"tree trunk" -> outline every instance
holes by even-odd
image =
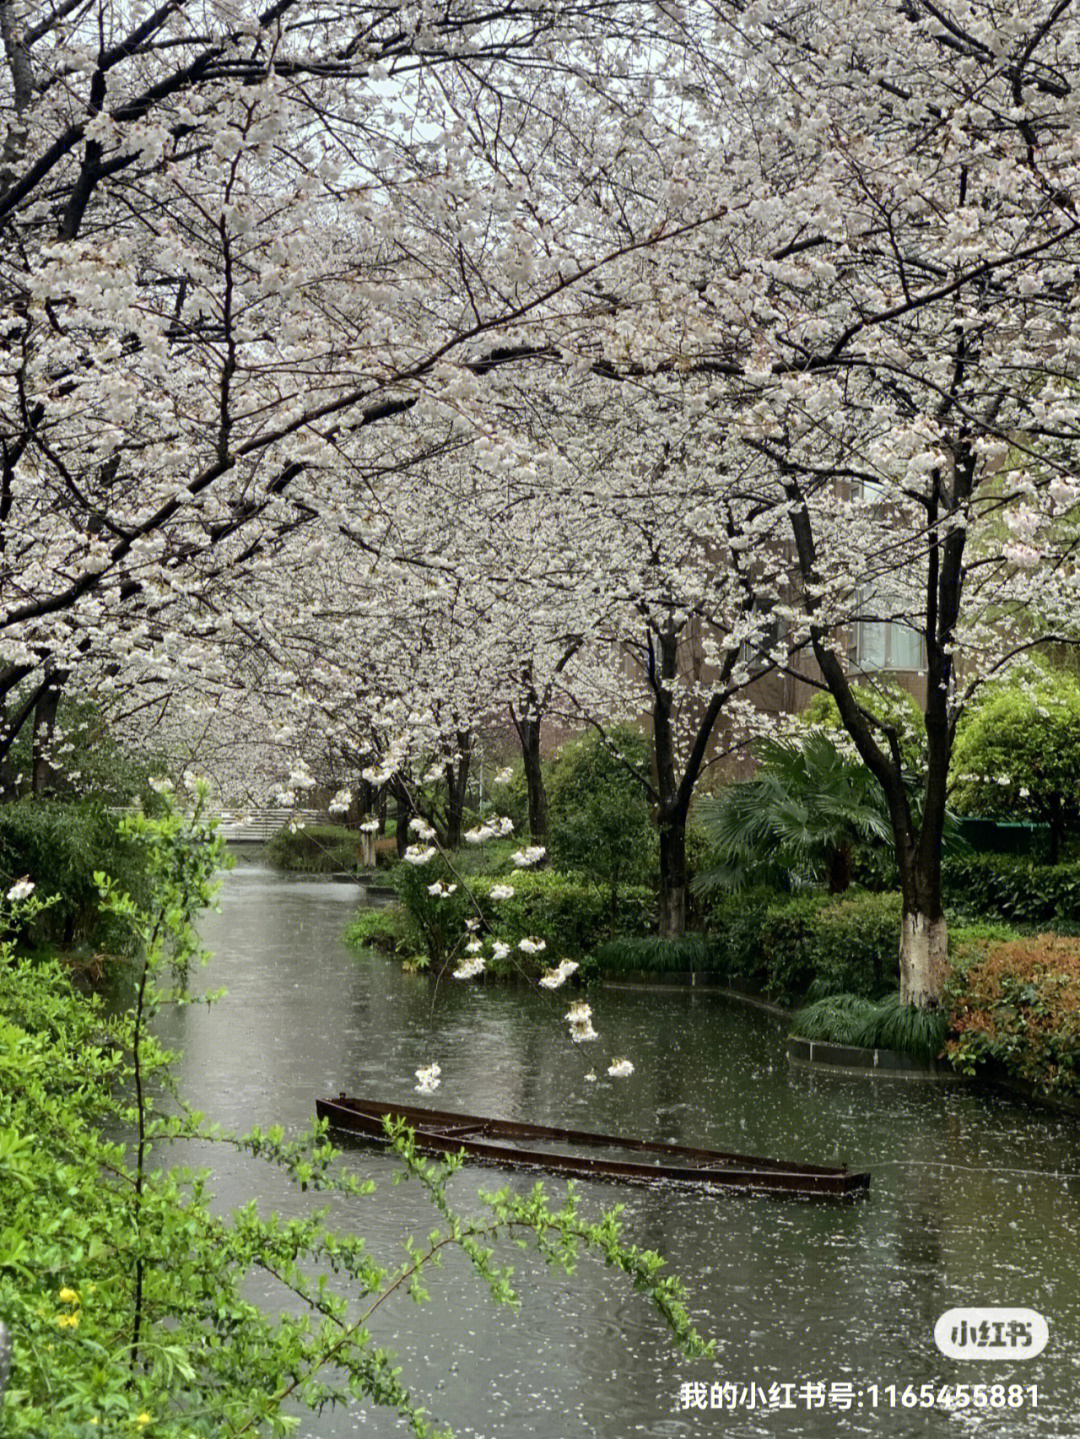
[[[396,851],[398,859],[403,859],[405,851],[409,844],[410,838],[408,825],[413,813],[412,807],[403,785],[395,784],[394,791],[396,802]]]
[[[55,776],[55,772],[50,753],[53,743],[57,713],[66,673],[57,671],[42,689],[38,697],[35,709],[33,734],[32,787],[33,794],[40,794],[52,787]]]
[[[846,892],[850,886],[851,878],[851,854],[849,845],[843,844],[829,850],[827,864],[827,884],[828,892],[834,894]]]
[[[371,813],[375,800],[375,787],[369,782],[361,778],[353,791],[348,808],[341,820],[345,827],[355,829],[363,822],[372,817]]]
[[[467,731],[461,731],[457,736],[459,751],[457,763],[447,766],[447,782],[448,790],[446,836],[446,845],[449,850],[460,848],[466,794],[471,758],[471,737]]]
[[[904,1004],[929,1009],[940,1007],[947,971],[947,928],[942,905],[941,880],[942,845],[955,717],[950,717],[948,701],[963,581],[964,526],[954,526],[928,548],[926,582],[926,622],[922,632],[926,647],[926,769],[920,814],[916,817],[907,790],[900,739],[894,726],[875,721],[858,703],[827,628],[810,621],[810,635],[817,663],[839,709],[841,720],[865,764],[881,785],[888,802],[903,901],[900,952],[901,999]],[[951,512],[961,507],[972,493],[975,455],[967,441],[960,442],[955,455],[953,495],[946,495],[941,472],[935,470],[928,514],[931,527],[938,522],[942,504]],[[785,486],[791,505],[789,512],[799,565],[806,584],[819,586],[815,543],[808,510],[796,482]],[[815,594],[807,605],[812,616],[820,601]]]
[[[942,904],[940,858],[926,853],[925,834],[917,850],[909,834],[898,855],[903,902],[899,960],[901,1003],[922,1009],[936,1009],[941,1005],[944,986],[948,971],[948,932]]]
[[[948,970],[948,944],[946,920],[943,915],[932,917],[924,912],[904,910],[900,948],[900,994],[902,1003],[923,1009],[940,1008],[942,991]]]
[[[686,842],[686,814],[678,812],[661,822],[659,831],[660,891],[659,936],[665,939],[679,938],[685,931],[687,888]]]
[[[541,724],[539,718],[521,721],[520,733],[527,791],[530,837],[535,844],[544,844],[547,836],[548,803],[543,775],[540,744]]]
[[[545,844],[547,833],[548,804],[543,775],[541,756],[541,721],[538,709],[520,717],[512,704],[510,714],[521,748],[526,783],[530,834],[534,843]],[[529,691],[528,704],[533,707],[538,703],[535,692]]]

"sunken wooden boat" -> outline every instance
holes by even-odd
[[[641,1140],[348,1097],[343,1094],[336,1099],[317,1099],[317,1115],[337,1129],[374,1142],[387,1142],[386,1116],[402,1120],[413,1133],[417,1150],[434,1155],[464,1153],[469,1159],[492,1165],[557,1174],[571,1178],[650,1184],[673,1184],[730,1190],[844,1198],[861,1196],[869,1187],[869,1172],[852,1172],[843,1164],[819,1165],[746,1156],[656,1141]],[[604,1150],[594,1154],[573,1153],[577,1149]]]

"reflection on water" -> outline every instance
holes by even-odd
[[[869,1199],[850,1205],[582,1185],[589,1207],[621,1201],[631,1241],[661,1250],[688,1283],[695,1318],[718,1343],[717,1365],[677,1362],[647,1304],[589,1264],[571,1281],[524,1254],[514,1257],[524,1302],[519,1314],[494,1307],[458,1262],[432,1278],[433,1303],[422,1308],[395,1299],[379,1338],[397,1350],[415,1394],[462,1436],[776,1435],[781,1436],[962,1434],[975,1427],[1006,1436],[1080,1436],[1080,1279],[1080,1133],[1075,1122],[956,1087],[824,1078],[787,1070],[777,1021],[698,993],[605,990],[593,999],[600,1042],[574,1048],[562,1019],[566,997],[450,983],[437,987],[381,958],[356,960],[339,941],[356,896],[350,884],[286,878],[248,865],[226,878],[221,916],[207,916],[202,932],[217,958],[205,978],[206,987],[228,986],[228,998],[210,1010],[195,1005],[166,1017],[163,1037],[185,1050],[178,1074],[187,1098],[229,1129],[280,1123],[294,1130],[308,1125],[317,1095],[346,1092],[394,1101],[413,1099],[413,1070],[434,1061],[443,1067],[439,1106],[806,1160],[842,1157],[873,1172]],[[933,1322],[945,1308],[968,1305],[1028,1306],[1048,1316],[1051,1338],[1045,1354],[1025,1366],[948,1361],[933,1348]],[[365,1233],[377,1255],[394,1260],[405,1236],[432,1228],[432,1214],[412,1185],[390,1188],[393,1161],[357,1146],[346,1162],[380,1185],[374,1198],[332,1205],[333,1222]],[[776,1412],[677,1410],[680,1383],[697,1379],[752,1384],[851,1383],[864,1400],[845,1413],[830,1405]],[[983,1419],[902,1407],[902,1389],[927,1382],[1039,1385],[1038,1408],[982,1410]],[[310,1203],[271,1174],[214,1147],[215,1193],[225,1209],[257,1196],[268,1206],[301,1213]],[[306,1437],[400,1433],[390,1414],[356,1410],[302,1420]],[[455,1179],[457,1200],[467,1205],[478,1186],[496,1187],[490,1171],[471,1171]],[[623,1052],[635,1061],[632,1081],[607,1081],[606,1064]],[[891,1409],[885,1386],[899,1386]]]

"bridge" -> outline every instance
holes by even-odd
[[[308,826],[340,823],[340,819],[324,810],[306,810],[271,807],[266,808],[224,809],[217,817],[219,821],[218,832],[228,843],[263,844],[284,827],[294,825],[298,828]]]

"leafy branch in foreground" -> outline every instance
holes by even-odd
[[[143,846],[153,884],[153,900],[139,903],[101,876],[102,903],[141,940],[134,1005],[119,1019],[74,992],[60,962],[17,955],[10,941],[0,943],[0,1313],[12,1336],[13,1357],[4,1413],[6,1434],[46,1439],[98,1439],[102,1433],[142,1433],[158,1439],[215,1439],[287,1434],[298,1424],[297,1411],[366,1402],[395,1408],[420,1439],[437,1433],[374,1332],[382,1310],[398,1294],[425,1301],[429,1276],[452,1247],[464,1253],[496,1302],[517,1305],[511,1270],[495,1258],[500,1241],[533,1242],[546,1260],[573,1274],[579,1252],[595,1251],[655,1304],[684,1353],[709,1353],[689,1321],[678,1281],[660,1276],[661,1258],[624,1242],[616,1210],[594,1223],[583,1218],[573,1190],[560,1208],[550,1205],[540,1185],[528,1196],[482,1195],[482,1214],[463,1218],[451,1204],[446,1187],[462,1160],[426,1161],[403,1129],[392,1136],[408,1175],[424,1184],[440,1226],[392,1263],[377,1261],[361,1237],[331,1231],[321,1210],[287,1220],[249,1203],[228,1217],[212,1212],[211,1174],[169,1163],[169,1149],[176,1141],[223,1143],[285,1170],[300,1188],[359,1199],[373,1189],[342,1167],[321,1123],[297,1139],[275,1127],[232,1138],[209,1125],[172,1092],[169,1056],[147,1030],[163,1003],[188,1001],[186,978],[191,962],[206,959],[194,927],[199,908],[211,902],[222,848],[201,815],[206,795],[197,790],[193,815],[181,815],[169,800],[162,818],[130,817],[121,823],[129,842]],[[248,1298],[253,1274],[271,1284],[275,1302],[262,1308]],[[20,907],[40,904],[24,887],[2,916],[18,921]],[[158,986],[171,965],[171,988]]]

